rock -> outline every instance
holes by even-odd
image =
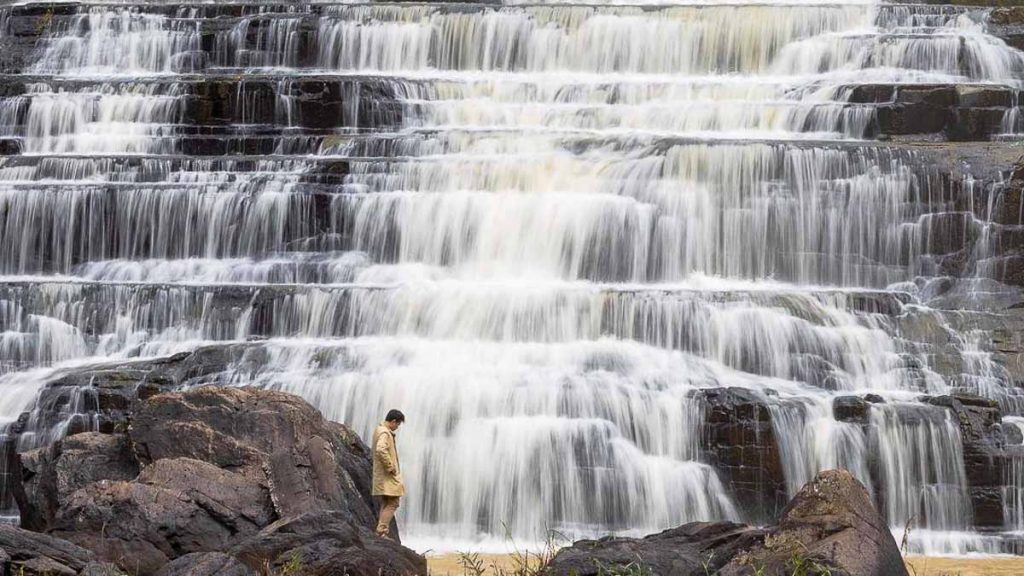
[[[881,396],[876,394],[869,393],[864,396],[864,400],[869,403],[876,404],[881,404],[886,403],[885,399]]]
[[[788,505],[776,527],[769,529],[761,543],[731,559],[719,572],[722,576],[738,576],[750,574],[752,569],[766,575],[778,575],[827,573],[863,576],[898,576],[907,574],[898,548],[884,520],[876,510],[865,487],[846,470],[829,470],[821,473],[801,489]]]
[[[148,574],[156,571],[173,558],[190,552],[222,550],[228,547],[233,536],[231,529],[220,522],[215,512],[211,514],[198,503],[179,491],[133,482],[100,481],[73,493],[58,514],[52,534],[91,550],[102,560],[112,562],[129,571]]]
[[[971,85],[959,85],[955,87],[957,104],[962,107],[974,108],[991,107],[995,107],[1006,108],[1014,105],[1014,92],[1007,88],[1002,87]]]
[[[976,238],[977,232],[974,228],[974,219],[972,214],[965,212],[943,212],[924,216],[920,219],[922,250],[929,255],[942,255],[954,253],[961,251],[972,244]]]
[[[207,126],[230,126],[238,123],[276,125],[286,116],[290,126],[314,129],[332,129],[357,126],[362,128],[396,126],[401,122],[401,108],[396,102],[396,94],[388,83],[365,78],[355,81],[313,76],[283,81],[210,76],[203,82],[190,85],[190,93],[184,101],[182,121],[187,124]],[[216,153],[214,149],[203,148],[202,154]]]
[[[897,103],[912,105],[925,104],[938,107],[948,107],[953,106],[956,102],[957,91],[955,86],[949,85],[909,85],[897,88]]]
[[[858,84],[847,88],[848,92],[847,101],[853,104],[876,103],[888,103],[896,101],[896,85],[887,84]]]
[[[1002,488],[1006,466],[1006,446],[998,403],[989,399],[967,394],[957,394],[952,396],[928,397],[925,402],[950,409],[954,416],[954,421],[959,424],[964,457],[964,463],[973,512],[974,526],[984,528],[1000,528],[1004,525],[1003,494]]]
[[[205,552],[188,554],[180,557],[166,565],[157,572],[155,576],[255,576],[259,574],[232,556],[218,552]]]
[[[427,575],[425,558],[391,540],[376,536],[370,528],[354,522],[350,516],[338,511],[316,511],[303,514],[295,518],[279,520],[232,549],[230,553],[250,566],[260,566],[265,562],[275,569],[290,566],[299,573],[317,574],[324,576],[387,576]]]
[[[177,491],[187,496],[209,513],[215,515],[219,522],[229,527],[234,533],[250,534],[273,522],[276,518],[267,487],[244,475],[224,470],[206,462],[185,458],[160,459],[144,469],[138,478],[138,482]]]
[[[698,397],[705,405],[704,446],[708,452],[709,463],[713,465],[741,508],[758,521],[769,521],[781,511],[787,500],[787,488],[779,450],[771,420],[771,414],[762,398],[750,390],[739,388],[716,388],[701,390]]]
[[[45,448],[34,450],[22,455],[22,479],[28,500],[22,511],[22,526],[31,530],[44,531],[52,527],[56,511],[71,493],[91,483],[103,480],[131,480],[138,475],[138,464],[124,436],[95,433],[84,433],[68,437]]]
[[[935,138],[944,137],[951,141],[985,141],[1001,131],[1004,114],[1016,101],[1016,94],[1008,88],[994,86],[938,84],[902,85],[870,84],[845,87],[847,101],[852,104],[875,104],[876,120],[866,137],[885,137],[915,135]]]
[[[12,563],[12,568],[18,576],[76,576],[76,571],[64,565],[49,558],[41,557],[39,558],[34,558],[21,562],[16,562]]]
[[[406,558],[394,565],[404,570],[419,557],[396,542],[383,541],[370,530],[376,524],[376,507],[370,496],[370,453],[355,433],[345,426],[327,421],[307,403],[294,395],[252,388],[202,387],[130,401],[126,413],[132,423],[126,434],[83,433],[23,455],[9,463],[21,494],[15,498],[38,526],[70,545],[130,573],[152,574],[180,557],[192,555],[168,569],[233,574],[242,567],[216,556],[282,522],[280,518],[293,520],[313,512],[330,514],[329,521],[307,523],[289,527],[271,539],[275,542],[295,531],[319,537],[315,545],[283,547],[274,557],[294,549],[312,564],[328,566],[342,557],[354,559],[362,569],[391,555]],[[63,559],[46,556],[13,559],[20,564],[32,559],[36,568],[58,572]],[[332,543],[324,539],[341,530],[348,539]]]
[[[111,563],[90,562],[79,574],[79,576],[126,576],[124,572],[118,567]]]
[[[861,424],[866,424],[868,419],[869,409],[869,405],[867,401],[859,397],[853,396],[840,396],[833,399],[833,410],[834,416],[837,421]]]
[[[630,571],[645,572],[657,576],[705,576],[710,573],[725,576],[790,576],[794,574],[825,574],[855,576],[898,576],[907,574],[899,551],[885,522],[876,510],[866,489],[847,470],[824,471],[802,488],[789,503],[776,526],[762,529],[726,522],[689,524],[640,539],[612,537],[580,541],[559,551],[545,571],[548,576],[593,576]]]
[[[1024,444],[1024,432],[1016,425],[1007,423],[1003,423],[1002,426],[1003,435],[1007,446],[1012,446]]]
[[[375,516],[370,493],[370,469],[368,449],[353,431],[342,425],[327,421],[313,408],[299,397],[283,393],[246,388],[205,387],[184,392],[160,395],[148,400],[134,418],[130,434],[140,461],[153,462],[161,459],[186,458],[203,461],[234,472],[268,486],[275,511],[279,517],[289,517],[315,510],[343,510],[363,526],[374,526]]]
[[[703,523],[698,521],[639,539],[634,538],[608,537],[597,540],[582,540],[559,551],[544,572],[549,576],[598,576],[611,573],[617,568],[623,573],[630,567],[642,566],[655,576],[705,576],[718,570],[739,552],[763,541],[764,531],[731,522]]]
[[[127,431],[129,414],[133,413],[140,402],[157,394],[175,389],[208,375],[224,370],[228,361],[227,351],[220,347],[202,347],[194,351],[177,354],[162,358],[114,362],[80,368],[57,370],[41,391],[32,414],[36,431],[44,433],[59,427],[65,427],[70,435],[90,431],[113,433]],[[85,297],[82,304],[87,308],[106,307],[99,302],[89,302],[89,297]],[[89,292],[89,296],[96,297],[96,292]],[[225,296],[230,302],[232,294]]]
[[[38,533],[7,525],[0,524],[0,549],[5,553],[12,574],[20,574],[22,569],[27,574],[44,574],[47,570],[53,574],[75,574],[86,567],[93,559],[93,554],[88,550],[69,542],[49,535]]]

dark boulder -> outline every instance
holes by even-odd
[[[7,525],[0,524],[0,563],[5,556],[8,572],[12,574],[42,574],[49,573],[54,576],[65,574],[73,575],[84,569],[94,558],[92,552],[74,544],[49,535],[38,533]]]
[[[52,534],[93,551],[98,557],[135,573],[151,574],[175,557],[191,552],[222,550],[228,547],[234,534],[229,527],[195,501],[179,491],[133,482],[119,482],[101,481],[73,493],[58,514]]]
[[[49,433],[56,429],[63,429],[68,436],[91,431],[109,434],[126,431],[130,415],[147,399],[161,393],[202,382],[204,377],[224,370],[229,360],[228,351],[223,347],[210,346],[161,358],[113,362],[84,367],[57,370],[40,392],[31,414],[32,428],[36,433]],[[96,302],[82,304],[89,309],[103,305]]]
[[[10,564],[29,573],[76,574],[90,561],[101,561],[89,569],[98,575],[115,568],[134,574],[253,574],[266,566],[254,559],[288,569],[300,561],[324,574],[335,573],[335,566],[348,567],[348,574],[426,574],[423,559],[398,543],[375,535],[376,507],[370,496],[370,462],[368,449],[351,429],[327,420],[298,396],[253,388],[201,387],[177,393],[136,396],[125,403],[126,433],[82,433],[22,455],[5,450],[9,475],[21,481],[6,483],[26,519],[49,536],[12,528],[0,536],[0,547],[11,557]],[[58,551],[79,551],[81,559],[69,554],[24,552],[35,548],[5,543],[6,539],[37,537]],[[143,390],[119,375],[103,381],[118,381],[121,390]],[[248,561],[224,554],[237,546]]]
[[[583,540],[559,551],[545,570],[548,576],[597,576],[610,573],[617,568],[623,571],[631,568],[646,569],[652,574],[658,576],[704,576],[721,568],[735,555],[763,540],[764,534],[762,530],[730,522],[703,523],[695,522],[639,539],[634,538],[608,537],[597,540]]]
[[[159,395],[147,401],[134,418],[130,434],[140,461],[147,462],[177,458],[199,460],[238,474],[269,487],[271,501],[278,517],[290,517],[314,510],[342,510],[361,525],[374,526],[375,517],[370,491],[370,472],[369,451],[356,434],[345,426],[325,420],[314,408],[297,396],[278,392],[246,388],[205,387],[184,392]]]
[[[110,563],[90,562],[77,576],[125,576],[125,572],[114,564]]]
[[[166,565],[157,572],[155,576],[256,576],[258,572],[250,568],[232,556],[218,552],[206,552],[189,554],[180,557]]]
[[[95,433],[84,433],[68,437],[47,447],[21,454],[22,481],[26,495],[25,503],[21,508],[22,527],[43,532],[51,528],[57,511],[70,494],[87,485],[102,480],[130,480],[138,476],[138,464],[124,436]]]
[[[222,469],[210,463],[186,458],[160,459],[146,467],[138,477],[137,482],[176,491],[189,498],[215,517],[235,534],[252,534],[272,522],[277,518],[266,486],[249,477]]]
[[[869,406],[868,402],[861,398],[856,396],[840,396],[833,399],[833,411],[836,421],[860,424],[866,424],[868,419],[869,411]]]
[[[294,518],[280,520],[233,548],[230,553],[250,566],[267,566],[279,570],[287,566],[299,572],[323,576],[402,576],[427,574],[426,561],[423,557],[391,540],[379,537],[369,528],[353,521],[349,515],[335,511],[310,512]]]
[[[1002,424],[1003,435],[1007,446],[1012,446],[1024,444],[1024,432],[1017,425],[1006,423]]]

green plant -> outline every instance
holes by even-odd
[[[463,574],[469,576],[484,576],[486,569],[483,560],[480,559],[478,553],[468,553],[460,552],[458,563],[463,570]]]
[[[912,528],[912,525],[916,517],[912,516],[907,521],[905,525],[903,535],[901,541],[900,548],[901,552],[905,557],[909,552],[909,539]]]
[[[35,26],[35,32],[37,36],[40,36],[51,27],[54,15],[53,8],[48,8],[40,17]]]
[[[798,553],[793,553],[786,565],[787,569],[791,570],[791,576],[831,576],[831,569],[826,565],[814,559]]]
[[[594,562],[598,576],[654,576],[650,568],[640,563],[638,557],[638,560],[625,565],[615,566],[611,566],[603,563],[595,559]]]
[[[505,537],[513,549],[511,556],[512,568],[502,567],[492,563],[491,568],[494,576],[542,576],[560,547],[561,543],[569,540],[566,536],[554,530],[547,530],[543,547],[538,553],[520,549],[506,523],[502,524],[505,533]]]
[[[287,562],[282,567],[280,571],[280,576],[297,576],[302,573],[302,559],[297,551],[292,553]]]
[[[705,576],[712,576],[710,571],[712,564],[714,556],[714,550],[708,554],[706,559],[702,560],[701,564],[704,572]]]

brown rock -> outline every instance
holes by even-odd
[[[1005,479],[1005,471],[1007,463],[1001,413],[997,403],[989,399],[972,395],[958,394],[951,396],[929,397],[926,401],[931,404],[944,407],[950,410],[959,426],[963,448],[964,463],[972,506],[974,526],[1000,529],[1004,525],[1003,508],[1003,486]]]
[[[704,523],[699,522],[688,524],[639,539],[633,538],[607,537],[597,540],[582,540],[559,551],[545,571],[546,576],[601,576],[622,568],[621,573],[627,573],[626,568],[640,566],[657,576],[704,576],[715,573],[737,553],[762,541],[765,533],[761,530],[729,522]]]
[[[856,396],[840,396],[833,399],[833,411],[835,419],[839,421],[852,423],[863,424],[867,422],[869,411],[869,406],[868,402],[861,398]]]
[[[244,564],[232,556],[218,552],[205,552],[188,554],[177,559],[166,565],[157,572],[155,576],[256,576],[257,572]]]
[[[103,481],[88,486],[72,494],[57,516],[53,534],[93,551],[99,558],[116,564],[126,570],[139,573],[154,573],[171,559],[190,552],[220,550],[227,547],[233,534],[230,529],[185,494],[178,491],[140,483]]]
[[[344,510],[364,525],[371,526],[375,520],[369,490],[369,465],[368,450],[355,433],[343,425],[329,422],[299,397],[278,392],[253,389],[206,387],[185,392],[159,395],[147,401],[134,419],[130,434],[140,460],[146,462],[181,457],[204,461],[268,485],[277,516],[295,516],[311,510]]]
[[[762,398],[748,390],[740,388],[718,388],[702,390],[699,398],[705,405],[704,445],[708,451],[709,460],[725,483],[741,508],[757,521],[768,522],[777,516],[787,502],[787,487],[778,446],[771,420],[771,414]]]
[[[26,574],[37,573],[44,568],[55,574],[67,573],[74,574],[83,569],[93,558],[93,554],[88,550],[69,542],[49,535],[37,533],[7,525],[0,524],[0,547],[7,559],[7,563],[14,575],[23,569]]]
[[[899,576],[907,574],[900,553],[884,520],[876,510],[865,487],[846,470],[829,470],[819,474],[799,491],[786,508],[778,525],[765,536],[763,543],[732,559],[721,571],[722,576],[738,576],[749,574],[752,567],[762,568],[765,575],[789,575],[800,565],[812,570],[819,567],[832,573],[862,576]]]
[[[230,553],[250,566],[262,566],[268,564],[277,570],[285,566],[295,567],[299,572],[327,576],[396,576],[427,575],[426,562],[423,557],[391,540],[379,537],[369,528],[354,522],[346,514],[335,511],[307,513],[295,518],[279,520],[232,549]]]
[[[144,469],[138,478],[138,482],[177,491],[189,497],[234,532],[246,534],[256,532],[276,519],[267,487],[248,477],[219,468],[206,462],[185,458],[159,460]]]
[[[125,576],[125,572],[123,571],[117,566],[111,563],[90,562],[77,576]]]

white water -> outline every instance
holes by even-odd
[[[749,519],[701,447],[702,408],[692,394],[701,388],[735,386],[756,390],[769,404],[791,495],[818,470],[846,466],[870,487],[895,530],[912,517],[920,522],[919,552],[991,551],[971,527],[959,431],[944,409],[915,402],[920,393],[944,394],[957,384],[933,366],[934,356],[905,338],[906,317],[932,323],[928,309],[905,305],[909,280],[934,272],[925,255],[934,240],[930,213],[954,209],[934,174],[910,151],[866,143],[875,107],[848,103],[851,85],[909,83],[1021,85],[1024,55],[985,33],[981,13],[856,1],[654,6],[331,6],[316,18],[300,8],[270,17],[246,16],[216,34],[212,52],[202,51],[203,8],[183,8],[175,15],[93,8],[42,42],[27,92],[0,105],[4,133],[21,136],[23,155],[0,159],[0,270],[9,275],[0,292],[0,421],[10,421],[30,406],[47,373],[19,370],[85,359],[163,355],[218,341],[238,346],[240,356],[218,381],[300,393],[325,413],[367,435],[387,408],[401,407],[410,418],[399,439],[410,495],[400,514],[406,540],[419,546],[463,547],[501,540],[505,525],[520,542],[537,542],[548,528],[573,536],[650,532],[691,520]],[[349,126],[322,140],[284,131],[272,157],[183,157],[192,74],[280,79],[272,105],[276,122],[297,127],[298,103],[286,91],[304,75],[329,74],[354,84],[344,117],[360,119],[360,82],[398,100],[395,126]],[[977,334],[963,332],[954,345],[977,392],[1003,400],[1008,383]],[[885,396],[865,427],[834,420],[832,397],[869,391]],[[252,129],[264,100],[242,97],[241,125],[217,130]],[[344,161],[343,182],[320,187],[311,173]],[[302,48],[303,21],[312,19],[310,47]]]

